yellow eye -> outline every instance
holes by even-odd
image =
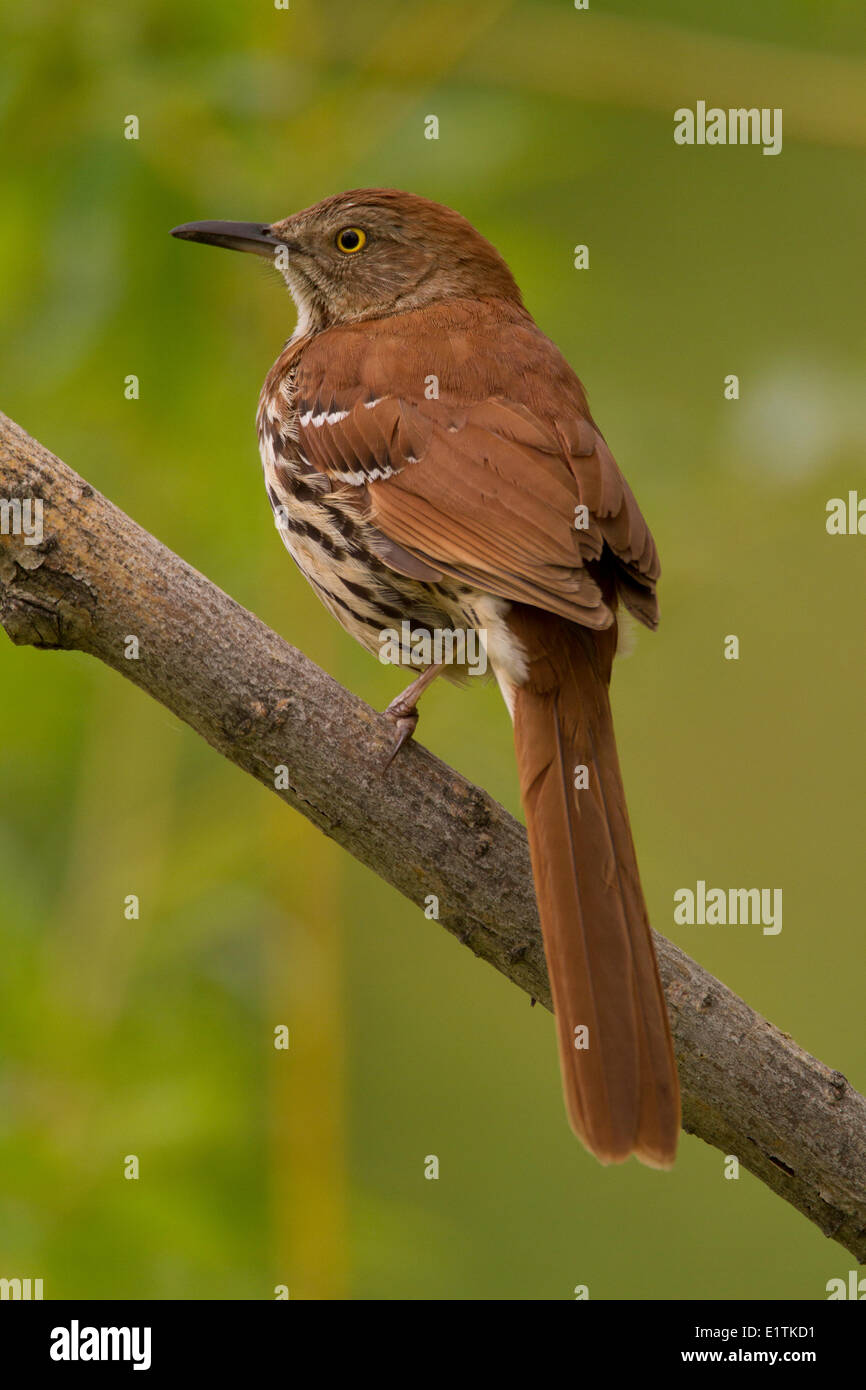
[[[343,252],[347,254],[353,254],[361,250],[366,243],[367,239],[365,232],[357,227],[349,227],[341,230],[336,237],[336,246]]]

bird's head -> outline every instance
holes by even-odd
[[[254,253],[269,258],[285,280],[298,309],[300,331],[314,331],[335,324],[398,313],[456,297],[492,297],[520,301],[520,292],[503,258],[460,213],[415,195],[388,189],[365,189],[339,194],[275,223],[198,222],[174,228],[175,237]]]

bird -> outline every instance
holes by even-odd
[[[296,307],[297,326],[265,379],[258,404],[257,429],[266,488],[284,544],[327,610],[373,655],[381,654],[382,632],[475,634],[512,718],[517,769],[554,1010],[566,1114],[577,1137],[603,1165],[635,1158],[654,1169],[673,1166],[680,1126],[679,1083],[670,1025],[639,874],[615,742],[609,687],[622,609],[652,630],[658,623],[659,558],[648,524],[591,413],[582,384],[560,351],[534,322],[505,258],[461,213],[418,195],[385,187],[341,192],[273,223],[206,221],[177,226],[173,237],[265,256],[282,276]],[[418,697],[439,674],[458,681],[467,672],[430,650],[405,654],[404,664],[422,670],[385,712],[395,725],[392,758],[416,729]]]

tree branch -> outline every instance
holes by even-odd
[[[440,899],[440,924],[522,989],[551,1007],[524,830],[503,808],[417,744],[410,743],[384,776],[381,770],[393,733],[390,725],[148,533],[4,416],[0,415],[0,501],[42,499],[44,538],[32,545],[23,534],[0,534],[0,620],[14,643],[88,652],[141,687],[191,726],[220,753],[274,791],[276,767],[287,766],[289,786],[275,793],[416,904],[432,893]],[[655,940],[671,1015],[682,1085],[685,1129],[738,1159],[763,1182],[856,1256],[866,1261],[866,1100],[838,1073],[812,1057],[675,946],[656,934]],[[139,660],[125,656],[130,635],[139,638]],[[5,508],[3,531],[15,520],[15,508]]]

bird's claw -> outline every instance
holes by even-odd
[[[417,707],[406,707],[398,696],[384,711],[384,716],[394,723],[396,730],[395,740],[389,755],[382,768],[383,773],[388,769],[403,746],[412,736],[417,726],[419,717]]]

